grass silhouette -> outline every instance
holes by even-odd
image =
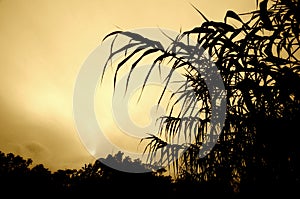
[[[172,70],[167,78],[171,78],[174,70],[185,69],[188,87],[186,91],[191,91],[196,95],[198,101],[201,105],[200,110],[204,110],[203,117],[194,118],[190,115],[185,115],[181,112],[177,115],[172,115],[172,111],[162,119],[159,136],[151,135],[143,139],[151,140],[145,150],[154,155],[159,150],[168,144],[172,146],[171,140],[180,133],[179,128],[193,129],[184,133],[190,136],[196,128],[196,139],[189,147],[181,158],[173,163],[179,181],[182,179],[205,183],[221,184],[224,192],[242,192],[257,193],[286,192],[297,191],[293,186],[299,186],[300,151],[295,137],[299,137],[297,131],[297,124],[300,118],[299,106],[300,100],[300,64],[299,27],[300,15],[298,11],[300,7],[299,2],[294,0],[264,0],[260,2],[256,1],[258,9],[247,13],[238,14],[231,10],[227,12],[222,22],[211,21],[204,16],[201,11],[194,7],[205,21],[191,30],[184,31],[167,49],[162,49],[159,41],[153,41],[138,34],[119,31],[110,33],[104,39],[120,35],[127,36],[131,42],[122,48],[127,50],[125,58],[118,63],[114,80],[115,84],[120,69],[132,60],[130,72],[134,70],[143,58],[154,55],[152,67],[159,67],[162,62],[170,62]],[[227,94],[225,126],[217,143],[211,152],[203,158],[199,158],[199,153],[207,136],[208,126],[212,117],[212,104],[205,80],[209,79],[214,81],[208,72],[197,70],[192,64],[206,52],[213,59],[223,80]],[[179,40],[184,36],[197,38],[196,46],[187,45]],[[190,106],[187,102],[187,92],[178,99],[186,106]],[[248,16],[249,20],[243,21],[242,16]],[[145,86],[151,71],[145,78]],[[115,56],[113,51],[108,61]],[[161,94],[161,99],[165,93],[165,89]],[[168,86],[168,79],[164,88]],[[206,60],[201,60],[204,65]],[[173,146],[175,152],[177,146]]]

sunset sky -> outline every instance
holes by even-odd
[[[177,31],[190,29],[202,23],[202,17],[192,8],[191,3],[204,13],[210,20],[223,20],[226,10],[230,9],[240,13],[255,10],[255,0],[145,0],[91,0],[87,1],[79,0],[0,0],[0,114],[0,150],[6,153],[11,152],[21,155],[26,158],[32,158],[35,163],[41,163],[52,170],[71,168],[79,168],[86,163],[93,162],[95,158],[90,155],[83,145],[77,132],[73,116],[73,90],[77,75],[82,65],[92,51],[100,44],[105,35],[120,28],[126,30],[148,27],[159,27]],[[137,114],[141,112],[135,110]]]

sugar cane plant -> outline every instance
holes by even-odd
[[[299,149],[293,137],[297,136],[297,131],[292,131],[300,117],[300,39],[299,35],[300,11],[300,3],[296,0],[265,0],[256,2],[257,10],[239,14],[231,10],[227,11],[223,21],[219,22],[209,20],[194,6],[195,10],[205,21],[191,30],[184,31],[171,44],[169,48],[163,50],[159,48],[159,41],[152,41],[139,35],[117,31],[107,35],[105,39],[123,34],[132,40],[122,50],[126,51],[125,56],[119,63],[115,74],[131,60],[130,70],[133,71],[142,59],[153,56],[153,67],[158,67],[163,62],[172,63],[172,70],[178,70],[184,68],[189,90],[193,92],[201,106],[202,113],[200,117],[193,120],[193,128],[197,129],[195,139],[181,157],[173,163],[172,168],[175,169],[177,178],[191,179],[203,182],[210,181],[217,182],[232,188],[240,187],[244,184],[252,184],[273,181],[299,181],[299,172],[294,175],[299,166]],[[187,47],[179,41],[184,36],[194,38],[196,42],[194,48],[203,49],[214,61],[223,80],[227,94],[226,107],[226,119],[224,127],[217,143],[209,154],[199,159],[198,155],[211,118],[211,108],[210,95],[205,81],[206,77],[191,64],[195,51],[186,51]],[[188,123],[187,116],[179,114],[174,116],[171,113],[162,118],[159,136],[151,135],[143,139],[150,141],[145,150],[153,153],[167,144],[170,139],[178,133],[179,127]],[[186,99],[185,93],[180,100]],[[110,59],[115,55],[112,51]],[[290,176],[284,180],[282,176]],[[166,93],[162,92],[161,97]],[[149,45],[154,43],[158,45]]]

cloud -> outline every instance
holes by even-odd
[[[90,163],[95,159],[88,153],[82,144],[75,128],[71,125],[74,125],[63,120],[58,116],[55,118],[45,115],[42,117],[33,117],[25,111],[20,108],[16,108],[0,98],[0,151],[7,153],[11,152],[17,155],[20,155],[25,158],[30,158],[33,160],[33,164],[41,164],[53,171],[58,169],[73,168],[79,168],[86,163]]]
[[[29,143],[24,146],[24,150],[29,153],[30,156],[40,158],[38,159],[43,159],[43,157],[48,157],[50,156],[50,152],[49,149],[48,149],[44,146],[39,143],[35,142],[30,142],[32,143]]]

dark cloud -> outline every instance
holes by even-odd
[[[65,121],[59,121],[59,118],[55,119],[43,118],[34,118],[34,116],[30,115],[21,109],[17,109],[13,106],[10,106],[0,98],[0,151],[7,153],[11,152],[17,155],[21,155],[25,158],[31,158],[34,164],[43,164],[49,169],[54,170],[68,168],[79,168],[86,163],[93,161],[93,157],[90,156],[82,144],[74,128],[67,125]]]

